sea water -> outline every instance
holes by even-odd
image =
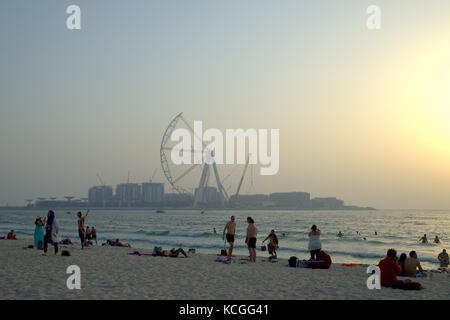
[[[261,251],[262,240],[274,229],[279,239],[278,257],[285,258],[295,256],[301,259],[309,259],[308,246],[308,233],[312,224],[316,224],[321,231],[322,249],[329,253],[335,263],[358,263],[369,264],[376,263],[385,256],[387,249],[392,248],[396,249],[398,254],[415,250],[425,268],[438,268],[437,255],[445,248],[449,251],[450,211],[436,210],[388,210],[366,211],[283,211],[279,210],[255,211],[243,211],[207,210],[203,212],[199,210],[167,210],[163,213],[158,213],[154,210],[91,210],[85,226],[96,227],[99,245],[109,239],[114,240],[118,238],[123,242],[128,242],[135,248],[152,248],[159,245],[165,249],[183,247],[184,249],[195,248],[197,253],[219,253],[224,247],[222,232],[231,215],[236,215],[235,255],[248,255],[245,239],[247,225],[246,218],[251,215],[258,229],[257,256],[269,257],[268,251]],[[46,216],[46,210],[0,210],[0,235],[5,237],[9,230],[13,229],[19,238],[33,238],[34,230],[34,222],[37,215]],[[68,237],[75,243],[79,242],[77,227],[76,209],[61,209],[55,211],[62,237]],[[426,244],[419,243],[419,238],[426,233],[430,243]],[[432,243],[436,234],[440,238],[441,244]],[[337,237],[339,231],[343,232],[343,237]],[[213,228],[217,229],[217,234],[213,233]]]

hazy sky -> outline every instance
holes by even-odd
[[[254,169],[254,188],[250,188],[250,179],[246,180],[243,192],[308,191],[313,196],[336,196],[351,204],[390,208],[450,208],[450,1],[356,0],[327,1],[273,0],[236,0],[36,1],[0,1],[0,204],[24,204],[27,198],[72,195],[86,198],[88,188],[98,183],[97,172],[109,186],[126,181],[128,170],[132,182],[147,181],[157,167],[156,181],[164,181],[159,160],[159,147],[164,130],[176,113],[183,112],[189,121],[202,120],[206,128],[280,128],[280,170],[276,176],[261,176]],[[71,31],[66,28],[66,7],[72,4],[81,6],[82,29]],[[368,31],[366,8],[372,4],[380,5],[382,12],[382,30]],[[242,167],[224,183],[233,194]],[[224,177],[232,169],[218,168]],[[192,186],[198,182],[194,172]]]

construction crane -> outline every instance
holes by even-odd
[[[237,202],[239,194],[239,192],[241,188],[246,172],[248,167],[250,158],[250,153],[247,158],[246,164],[245,165],[244,170],[239,183],[238,186],[234,199],[234,202]]]
[[[154,170],[152,175],[150,179],[150,182],[152,182],[155,175],[158,169],[156,167],[155,170]]]
[[[102,186],[105,186],[105,184],[98,173],[97,172],[97,177]]]
[[[97,177],[99,180],[103,188],[102,189],[102,200],[103,206],[105,209],[106,205],[105,192],[105,188],[106,186],[104,182],[101,178],[99,174],[97,172]]]

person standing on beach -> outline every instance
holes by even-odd
[[[52,244],[54,246],[55,252],[55,256],[58,252],[58,241],[59,243],[58,237],[59,229],[58,225],[56,221],[55,214],[51,209],[48,213],[46,226],[45,229],[46,232],[44,238],[44,251],[43,256],[46,256],[47,249],[48,247],[48,243]]]
[[[80,210],[77,214],[78,218],[78,233],[80,238],[82,249],[84,249],[85,245],[85,231],[84,226],[85,220],[87,217],[90,211],[88,208],[86,215],[83,218],[82,213]]]
[[[250,256],[250,262],[256,262],[256,253],[257,229],[255,225],[254,224],[254,220],[250,217],[248,217],[247,220],[248,226],[247,230],[247,234],[245,242],[247,244]]]
[[[269,243],[268,248],[269,246],[269,252],[273,258],[273,255],[276,259],[277,257],[276,249],[278,249],[278,238],[275,233],[275,230],[271,230],[271,233],[263,240],[263,244],[267,239],[269,239]]]
[[[232,253],[234,245],[234,240],[236,227],[235,218],[234,216],[231,216],[230,220],[226,225],[223,231],[223,234],[222,239],[225,240],[225,231],[226,233],[226,239],[229,244],[229,248],[227,257],[229,260],[232,256]]]
[[[39,243],[41,243],[41,250],[42,248],[42,247],[44,239],[44,235],[45,217],[43,221],[42,218],[43,217],[38,216],[35,221],[34,241],[34,246],[39,249]]]
[[[315,260],[318,253],[320,252],[321,248],[321,243],[320,239],[321,231],[317,228],[316,224],[311,227],[311,230],[308,235],[309,237],[309,241],[308,250],[310,251],[311,259]]]

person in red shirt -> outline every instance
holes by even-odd
[[[398,280],[397,275],[402,272],[400,267],[397,261],[397,252],[393,249],[389,249],[387,253],[387,257],[383,259],[379,262],[380,274],[380,281],[382,286],[395,288],[402,289],[406,283],[410,283],[412,281],[408,279],[401,281],[403,280]]]

